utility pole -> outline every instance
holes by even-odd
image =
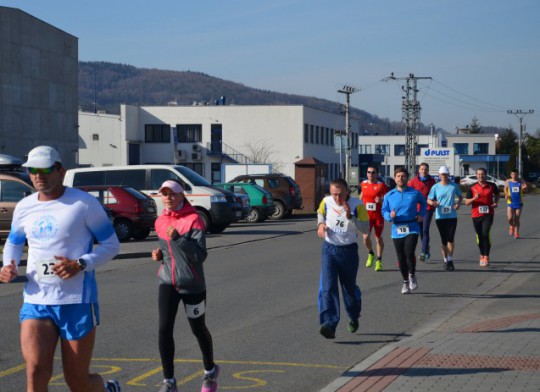
[[[345,133],[346,137],[345,160],[345,179],[349,185],[350,178],[351,156],[351,151],[350,128],[350,95],[360,90],[345,84],[342,89],[338,90],[338,92],[346,95],[345,118]]]
[[[405,167],[412,178],[416,173],[416,160],[417,138],[417,128],[420,118],[420,112],[421,108],[417,98],[418,89],[417,88],[417,80],[424,79],[433,79],[430,77],[417,77],[412,74],[405,78],[396,78],[393,73],[388,77],[384,78],[383,81],[396,80],[405,80],[405,86],[401,86],[404,93],[402,97],[402,120],[405,126],[406,134],[405,157]]]
[[[523,179],[522,166],[522,140],[524,127],[523,122],[523,118],[528,114],[533,114],[535,110],[522,111],[524,110],[508,110],[507,113],[515,115],[519,120],[519,131],[518,154],[518,174],[520,179]]]

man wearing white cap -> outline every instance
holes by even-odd
[[[165,208],[156,221],[155,225],[160,247],[152,250],[152,260],[162,263],[158,273],[160,282],[158,292],[159,324],[159,348],[164,376],[164,380],[159,392],[177,392],[177,385],[174,373],[174,360],[175,352],[174,329],[176,316],[180,302],[184,302],[184,308],[192,332],[196,337],[203,357],[204,373],[202,392],[216,392],[220,367],[214,363],[212,338],[205,323],[206,291],[203,263],[207,256],[205,237],[206,227],[193,206],[186,200],[182,186],[176,180],[166,180],[159,190]]]
[[[26,241],[28,244],[28,256],[26,272],[27,281],[24,291],[24,302],[20,312],[21,328],[20,336],[22,353],[26,362],[27,386],[28,391],[45,391],[52,375],[55,349],[60,339],[64,377],[71,390],[119,392],[120,388],[118,382],[111,380],[105,383],[99,374],[90,374],[89,369],[99,318],[98,296],[95,269],[111,260],[119,252],[119,243],[114,230],[104,210],[95,197],[83,191],[63,186],[62,182],[65,172],[58,152],[50,146],[39,146],[30,151],[27,162],[22,165],[27,168],[31,180],[37,192],[21,200],[15,208],[10,234],[4,247],[2,268],[0,272],[0,281],[7,283],[13,281],[18,275],[18,267]],[[93,249],[94,238],[101,245]]]
[[[457,212],[462,202],[463,197],[459,186],[453,182],[449,182],[449,169],[445,166],[441,166],[439,170],[440,181],[432,187],[428,196],[427,203],[436,208],[435,213],[436,222],[441,238],[441,248],[446,271],[454,271],[453,257],[454,247],[454,238],[457,225]],[[456,196],[458,199],[456,202]]]

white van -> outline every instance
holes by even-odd
[[[64,185],[72,187],[78,187],[96,185],[103,185],[130,186],[151,196],[156,202],[159,216],[164,207],[158,194],[161,184],[168,179],[174,179],[180,181],[184,187],[187,200],[197,209],[209,232],[214,233],[219,233],[232,223],[238,221],[241,217],[241,207],[236,201],[233,193],[212,186],[207,180],[189,168],[178,165],[168,165],[150,164],[146,165],[114,166],[68,169],[64,179]]]

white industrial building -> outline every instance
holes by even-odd
[[[121,105],[121,115],[79,112],[79,165],[84,166],[99,166],[156,163],[179,163],[191,168],[213,182],[220,181],[222,164],[231,162],[248,163],[256,155],[266,155],[265,163],[272,163],[273,169],[294,177],[295,173],[295,163],[306,157],[314,157],[327,164],[327,180],[343,176],[346,153],[339,154],[334,139],[334,132],[345,128],[345,116],[302,105],[248,106],[221,105],[211,106],[141,106]],[[351,119],[351,164],[353,168],[358,166],[358,152],[357,145],[359,126],[358,121]]]
[[[432,135],[419,135],[417,141],[417,167],[423,160],[421,153],[422,149],[428,149],[447,148],[451,150],[452,159],[448,163],[452,174],[456,176],[463,176],[469,174],[473,174],[475,169],[482,167],[486,168],[489,173],[498,177],[507,170],[508,155],[496,155],[496,141],[497,135],[489,134],[456,134],[436,133]],[[360,177],[365,177],[365,170],[368,164],[372,162],[377,163],[381,174],[393,177],[393,173],[396,168],[405,165],[405,135],[364,135],[359,138],[358,146],[360,157],[360,164],[359,173]]]

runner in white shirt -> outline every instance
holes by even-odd
[[[27,281],[24,291],[24,302],[20,313],[21,327],[21,347],[27,370],[27,391],[46,391],[52,374],[55,349],[60,338],[64,376],[71,391],[121,391],[118,382],[111,380],[104,383],[100,375],[88,373],[99,316],[98,298],[95,269],[112,259],[119,252],[119,242],[107,216],[97,199],[85,192],[62,186],[65,170],[62,166],[60,157],[54,148],[47,146],[39,146],[30,151],[27,162],[22,166],[26,166],[37,192],[20,201],[14,212],[11,231],[4,247],[2,268],[0,272],[0,281],[7,283],[13,281],[18,275],[18,267],[26,241],[28,242],[28,256],[26,272]],[[99,242],[99,246],[93,249],[94,238]]]

